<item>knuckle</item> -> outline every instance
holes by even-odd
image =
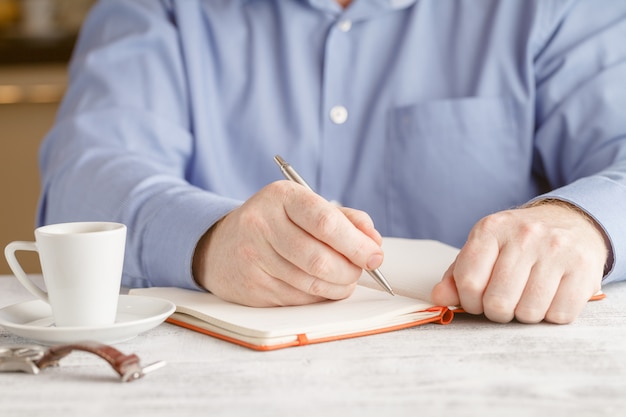
[[[336,234],[339,226],[338,217],[334,215],[333,216],[334,212],[327,210],[321,210],[318,214],[315,220],[315,225],[316,229],[320,236],[322,240],[328,239]]]
[[[271,183],[266,186],[266,189],[273,195],[281,195],[286,196],[290,194],[293,190],[293,184],[286,180],[276,181]]]
[[[307,263],[306,272],[314,277],[323,278],[328,276],[330,271],[330,266],[328,257],[323,256],[321,253],[313,253],[310,257]]]
[[[335,300],[339,300],[347,298],[353,293],[355,289],[357,284],[353,283],[346,285],[335,285],[331,286],[326,282],[320,279],[315,279],[311,284],[309,290],[309,294],[326,299]]]
[[[563,234],[559,233],[552,233],[549,240],[549,246],[550,250],[554,253],[558,253],[562,251],[566,248],[568,244],[568,240]],[[583,255],[578,253],[577,255]]]
[[[350,217],[352,222],[359,228],[373,228],[374,223],[370,216],[366,212],[359,210],[353,210]]]
[[[480,232],[489,232],[500,228],[509,221],[510,215],[507,211],[503,211],[486,216],[479,220],[476,224],[476,230]]]
[[[346,253],[348,259],[355,260],[363,259],[367,255],[372,252],[364,239],[359,242],[350,249],[349,253]]]
[[[460,293],[466,296],[473,297],[481,296],[484,289],[482,285],[476,280],[470,279],[464,279],[456,278],[456,285],[459,292]]]
[[[518,307],[515,311],[515,317],[519,322],[529,324],[539,323],[543,320],[545,316],[545,312],[538,309],[523,307]]]
[[[538,237],[545,235],[545,227],[541,224],[533,222],[524,222],[519,225],[519,229],[517,235],[519,240],[522,246],[530,244],[533,241]]]
[[[514,313],[515,303],[506,297],[498,296],[485,296],[483,302],[485,314],[490,320],[497,322],[502,322],[502,323],[511,321],[514,317]]]
[[[316,296],[325,297],[325,295],[327,291],[327,284],[322,280],[318,278],[313,278],[307,292],[312,295]]]
[[[474,247],[478,252],[486,240],[488,241],[499,235],[500,231],[509,227],[508,224],[512,215],[505,211],[488,215],[477,221],[470,231],[467,240],[467,247]]]
[[[558,324],[568,324],[574,321],[576,316],[573,312],[565,311],[549,311],[546,315],[545,320],[551,323]]]
[[[299,185],[287,180],[274,181],[276,182],[271,183],[265,187],[264,191],[268,191],[264,198],[270,199],[272,201],[281,201],[284,206],[292,205],[297,200],[298,196],[298,189]]]
[[[579,250],[574,250],[569,254],[568,263],[571,265],[575,265],[578,271],[586,271],[586,275],[590,277],[596,276],[594,274],[602,275],[604,268],[604,264],[593,257],[590,253]]]
[[[356,286],[357,283],[363,272],[362,269],[352,264],[348,264],[347,269],[342,270],[341,274],[337,274],[337,281],[340,285],[347,286]]]
[[[339,291],[331,297],[332,299],[337,300],[348,298],[354,291],[357,285],[356,281],[354,283],[347,285],[341,286]]]

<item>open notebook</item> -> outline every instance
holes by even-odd
[[[224,301],[209,293],[173,288],[157,287],[131,290],[130,294],[150,296],[169,300],[177,306],[176,311],[167,321],[178,325],[257,350],[269,350],[360,336],[401,329],[433,322],[445,324],[452,320],[453,314],[449,308],[432,304],[429,296],[432,288],[439,280],[458,252],[456,248],[431,240],[415,240],[395,238],[384,238],[385,261],[381,269],[396,294],[395,298],[384,291],[364,272],[358,287],[348,299],[337,301],[328,301],[310,305],[266,308],[248,307]]]

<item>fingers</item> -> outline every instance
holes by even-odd
[[[578,259],[572,263],[574,267],[567,270],[560,281],[556,292],[545,315],[545,320],[549,322],[560,324],[572,322],[580,313],[591,297],[597,293],[601,288],[601,283],[604,270],[604,262],[599,262],[599,258],[588,257],[587,253],[580,252],[572,259]]]
[[[343,299],[351,294],[364,268],[375,269],[382,263],[381,236],[376,230],[370,217],[362,211],[346,208],[339,208],[318,196],[295,185],[294,191],[289,191],[283,207],[290,222],[283,231],[280,238],[271,241],[272,248],[281,258],[275,259],[272,265],[268,265],[268,273],[307,293],[331,299]],[[367,254],[368,249],[374,254]]]
[[[545,262],[538,262],[530,269],[528,279],[521,295],[519,295],[519,301],[514,308],[514,314],[518,321],[526,323],[538,323],[545,319],[552,302],[556,295],[563,280],[563,269]]]
[[[530,274],[533,267],[534,257],[530,257],[518,250],[513,245],[507,245],[501,249],[497,255],[497,259],[489,278],[489,282],[482,296],[481,306],[476,309],[482,309],[486,317],[495,322],[509,322],[515,317],[516,309],[526,286],[532,277]],[[536,302],[537,298],[532,300]]]
[[[477,314],[484,313],[491,321],[506,322],[516,319],[526,323],[534,323],[544,320],[555,323],[568,323],[575,319],[593,294],[599,290],[606,253],[603,236],[586,220],[571,211],[553,207],[509,211],[489,216],[477,223],[453,265],[433,293],[433,300],[453,301],[455,288],[461,305],[467,312]]]
[[[491,234],[480,229],[474,229],[470,235],[468,241],[457,257],[455,264],[454,270],[452,271],[459,296],[460,302],[465,311],[472,314],[480,314],[484,312],[483,303],[483,296],[491,278],[493,269],[499,254],[499,244],[497,239]]]
[[[445,272],[441,281],[433,289],[431,293],[431,299],[435,304],[443,306],[456,306],[460,305],[460,300],[454,279],[453,272],[455,266],[454,262]]]
[[[352,263],[362,269],[374,269],[381,266],[383,258],[383,251],[378,243],[354,225],[343,213],[340,209],[317,195],[308,191],[304,194],[299,190],[287,193],[284,205],[285,212],[291,221],[319,241],[324,243],[333,250],[344,256]],[[359,224],[363,227],[363,220]],[[350,215],[355,218],[354,212]]]
[[[382,261],[381,237],[375,229],[371,220],[365,213],[353,209],[339,208],[297,184],[286,181],[278,181],[266,187],[219,221],[199,244],[194,257],[194,277],[205,288],[224,299],[248,305],[259,306],[304,304],[327,299],[344,299],[353,292],[363,268],[377,268]]]
[[[259,231],[254,231],[248,236],[249,226],[244,231],[234,232],[241,221],[239,208],[221,220],[199,244],[196,250],[199,261],[194,264],[194,277],[203,277],[197,280],[202,286],[224,300],[255,307],[262,307],[309,304],[328,299],[320,295],[311,294],[303,288],[308,278],[309,286],[313,285],[314,278],[306,276],[302,271],[275,254],[267,241],[259,238]],[[349,295],[349,288],[343,289],[339,291],[330,284],[329,295],[338,297]],[[285,280],[278,277],[289,277]]]
[[[589,290],[587,283],[587,277],[575,273],[564,277],[561,281],[558,289],[548,309],[545,314],[545,320],[552,323],[559,324],[564,324],[571,323],[580,313],[588,301],[598,290]],[[535,315],[535,322],[539,321]]]
[[[263,261],[263,269],[265,273],[274,278],[280,280],[301,291],[314,296],[337,300],[348,297],[352,292],[361,274],[361,269],[352,263],[340,254],[328,248],[325,244],[312,238],[306,232],[291,224],[291,231],[283,236],[280,242],[272,242],[265,252],[273,251],[279,256],[271,256]]]
[[[326,297],[318,296],[299,290],[288,283],[271,275],[265,273],[260,269],[250,268],[245,275],[232,276],[233,279],[228,281],[222,281],[221,284],[211,289],[213,293],[222,299],[236,303],[254,307],[265,307],[299,305],[310,304],[326,300]]]

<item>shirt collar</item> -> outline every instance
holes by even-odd
[[[362,9],[379,11],[405,8],[415,3],[417,0],[353,0],[353,2],[346,11],[347,12],[352,9]],[[336,2],[335,0],[301,0],[316,8],[326,10],[331,10],[337,12],[342,12],[343,10]]]
[[[343,10],[335,0],[296,0],[307,4],[311,7],[329,14],[355,21],[364,20],[375,17],[382,13],[407,8],[414,4],[419,0],[353,0],[353,2],[347,9]],[[253,0],[241,0],[245,3],[255,1]],[[280,2],[285,0],[276,0]]]
[[[335,0],[296,0],[306,3],[314,8],[335,14],[340,14],[344,13],[352,15],[355,15],[351,17],[356,17],[360,16],[364,17],[368,17],[372,14],[378,12],[387,11],[406,8],[414,4],[418,0],[353,0],[353,2],[345,11],[337,4]],[[244,0],[244,2],[249,2],[254,0]]]

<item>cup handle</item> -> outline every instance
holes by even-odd
[[[41,289],[30,280],[19,263],[15,255],[15,251],[31,251],[38,252],[37,247],[35,242],[15,241],[8,244],[5,248],[5,256],[10,268],[16,277],[25,288],[34,295],[43,300],[49,303],[48,294]]]

